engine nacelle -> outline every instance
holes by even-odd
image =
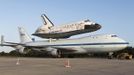
[[[57,49],[49,47],[49,48],[46,49],[49,53],[50,54],[53,56],[60,57],[60,53]]]
[[[20,45],[16,46],[15,48],[19,53],[23,54],[27,54],[30,50]]]
[[[52,54],[50,55],[57,56],[58,56],[58,54],[57,50],[54,50],[50,52]]]

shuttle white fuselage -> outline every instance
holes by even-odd
[[[44,21],[44,25],[43,25],[37,29],[33,35],[43,38],[52,38],[56,39],[65,38],[69,38],[71,36],[84,33],[91,32],[98,30],[101,28],[101,27],[102,26],[97,23],[95,23],[87,19],[88,20],[85,20],[73,23],[56,26],[54,26],[54,24],[50,21],[46,15],[42,15],[43,21]]]

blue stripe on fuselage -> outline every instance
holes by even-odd
[[[86,43],[74,44],[62,44],[50,45],[41,45],[44,46],[77,46],[90,45],[122,45],[126,44],[126,45],[130,43],[127,42],[119,42],[115,43]]]

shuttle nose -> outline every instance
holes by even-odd
[[[93,31],[99,30],[101,27],[101,25],[96,23],[95,24],[89,25],[85,25],[85,28],[83,29],[89,29]]]
[[[96,23],[95,22],[95,27],[96,29],[100,29],[102,26],[100,24]]]

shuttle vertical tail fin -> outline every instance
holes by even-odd
[[[19,27],[18,28],[20,36],[20,42],[22,43],[31,42],[32,40],[32,38],[28,35],[24,29],[25,28]]]
[[[53,28],[54,25],[45,14],[42,14],[41,17],[43,21],[43,24],[45,24],[41,26],[34,32],[36,33],[40,33],[49,32],[52,26]]]
[[[42,14],[41,16],[43,20],[44,25],[47,25],[49,27],[55,26],[54,25],[45,14]]]

